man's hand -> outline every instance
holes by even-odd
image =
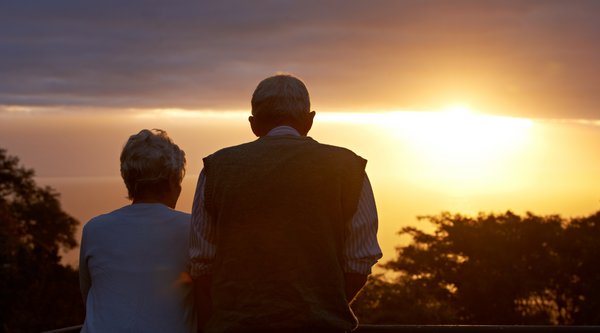
[[[195,301],[198,314],[198,329],[202,330],[209,319],[212,313],[212,301],[210,296],[210,292],[212,284],[212,275],[202,275],[194,280],[194,285]]]
[[[350,305],[354,300],[354,299],[361,289],[363,288],[367,281],[368,275],[361,274],[357,273],[344,273],[345,283],[345,291],[348,302]]]

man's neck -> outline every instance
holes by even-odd
[[[300,135],[297,130],[290,126],[284,125],[280,126],[278,126],[269,131],[267,135],[265,136],[291,135],[298,136],[300,136]]]

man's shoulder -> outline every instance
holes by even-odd
[[[349,148],[344,147],[321,143],[315,140],[311,137],[280,136],[266,136],[253,141],[233,146],[223,148],[208,156],[233,153],[253,149],[254,147],[275,142],[289,142],[298,145],[303,145],[309,147],[311,149],[328,151],[357,156],[359,156]]]
[[[350,149],[345,147],[327,144],[321,143],[319,143],[315,141],[321,148],[321,149],[334,151],[338,152],[342,154],[348,154],[348,155],[360,157],[360,156]]]
[[[273,161],[274,157],[279,164],[290,159],[316,165],[325,165],[345,167],[354,165],[364,170],[367,161],[348,148],[327,144],[320,143],[310,137],[280,136],[274,137],[262,137],[254,141],[221,149],[203,159],[206,172],[211,172],[207,170],[224,164],[229,165],[252,163],[257,163],[257,161]]]
[[[318,155],[320,155],[324,158],[328,159],[343,160],[340,162],[341,164],[348,163],[357,162],[361,165],[366,163],[366,159],[365,159],[350,149],[345,147],[327,144],[318,142],[313,140],[315,144],[314,150],[318,151]]]
[[[249,142],[248,142],[236,145],[223,148],[222,148],[207,156],[205,159],[214,156],[227,154],[231,153],[235,153],[238,151],[245,150],[256,142],[257,140]]]

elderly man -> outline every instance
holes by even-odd
[[[190,251],[197,298],[203,305],[199,309],[200,321],[208,320],[204,332],[340,332],[352,330],[358,325],[349,305],[365,283],[372,267],[382,255],[376,237],[378,219],[371,186],[365,172],[366,161],[347,149],[318,143],[307,135],[312,126],[315,112],[310,110],[309,93],[303,82],[292,75],[278,73],[263,80],[252,95],[252,115],[249,119],[253,133],[260,138],[252,142],[220,150],[204,159],[204,168],[200,175],[193,206]]]

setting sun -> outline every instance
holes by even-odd
[[[445,188],[453,192],[460,192],[486,189],[486,192],[492,190],[496,191],[523,184],[524,176],[510,166],[511,160],[525,157],[520,154],[530,143],[529,129],[533,126],[531,120],[476,115],[462,110],[453,110],[449,112],[430,113],[423,121],[412,125],[410,130],[404,132],[409,139],[416,156],[422,176],[432,186]]]
[[[455,107],[442,112],[400,112],[361,114],[323,114],[318,116],[320,120],[356,123],[374,127],[376,131],[383,133],[394,139],[384,143],[387,147],[379,150],[387,152],[397,150],[401,147],[405,147],[412,161],[409,167],[419,178],[411,177],[409,181],[444,192],[465,194],[475,191],[495,192],[518,188],[527,184],[528,170],[513,168],[513,161],[531,162],[534,157],[531,153],[525,154],[532,144],[531,137],[532,121],[528,119],[478,115],[463,107]],[[393,154],[398,162],[407,158],[406,154]]]

